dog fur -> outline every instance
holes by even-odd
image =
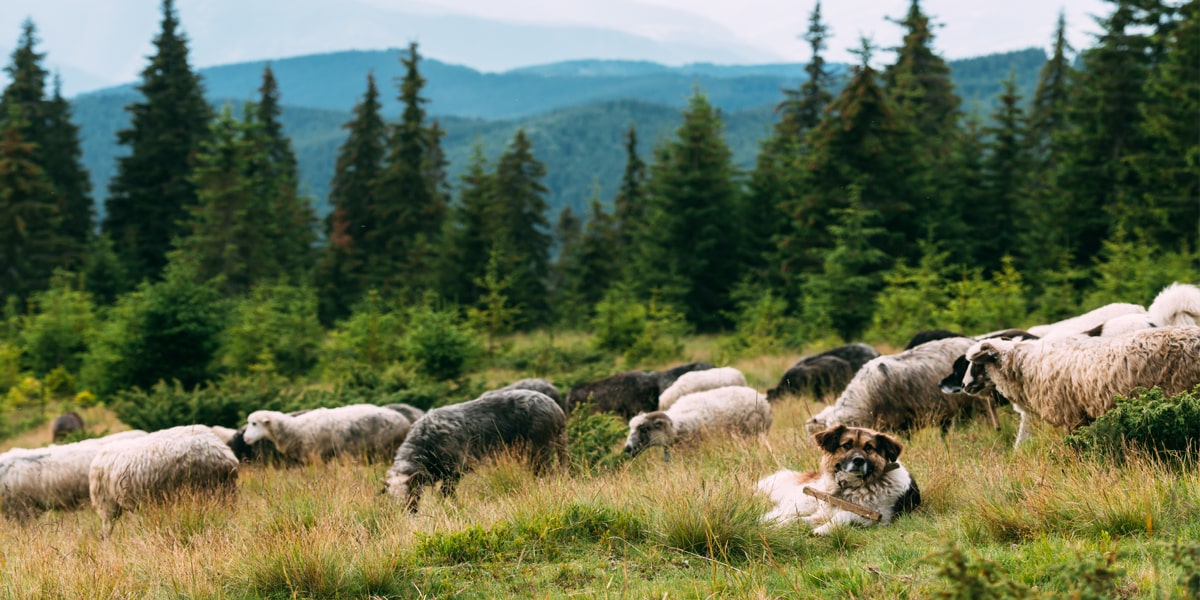
[[[762,518],[769,521],[786,522],[799,518],[813,527],[814,534],[827,535],[837,526],[852,524],[869,526],[877,523],[852,512],[836,508],[803,493],[804,488],[810,487],[880,513],[880,524],[888,524],[897,516],[917,508],[921,502],[919,489],[915,480],[898,460],[903,447],[894,437],[871,429],[838,425],[812,435],[813,439],[822,452],[820,471],[798,472],[784,469],[760,480],[757,485],[758,491],[767,495],[776,506]],[[896,463],[897,468],[887,469],[891,463]]]

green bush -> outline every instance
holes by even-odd
[[[235,373],[245,373],[254,370],[270,370],[292,378],[306,375],[316,363],[318,351],[325,334],[317,318],[317,296],[311,288],[294,286],[285,282],[257,285],[249,296],[236,302],[232,311],[231,322],[222,333],[218,360],[222,367]]]
[[[238,427],[249,413],[261,409],[288,411],[294,409],[335,404],[321,404],[303,396],[301,392],[286,389],[281,378],[265,375],[250,377],[227,377],[217,382],[210,382],[188,389],[177,380],[170,383],[159,381],[148,389],[134,388],[119,392],[109,404],[120,420],[134,428],[152,431],[180,425],[197,424]]]
[[[1188,450],[1194,454],[1200,446],[1200,385],[1192,390],[1168,397],[1157,387],[1147,390],[1139,390],[1127,397],[1118,396],[1112,409],[1087,426],[1078,429],[1066,438],[1066,443],[1083,451],[1099,453],[1118,459],[1129,446],[1139,447],[1166,456],[1183,457]]]
[[[676,357],[683,351],[682,338],[689,330],[682,312],[653,298],[644,304],[635,299],[629,291],[613,288],[596,306],[596,315],[591,322],[596,348],[624,355],[624,363],[630,366],[646,362],[666,362]]]
[[[938,576],[948,584],[934,595],[938,598],[969,600],[1025,600],[1061,598],[1093,599],[1098,600],[1116,597],[1117,587],[1125,571],[1116,565],[1117,553],[1111,550],[1098,556],[1086,557],[1077,555],[1060,563],[1046,565],[1042,578],[1047,582],[1043,590],[1031,588],[1016,580],[1000,565],[986,559],[969,556],[953,543],[949,544],[927,557],[926,561],[936,566]]]
[[[567,438],[572,470],[585,474],[592,474],[613,469],[623,462],[622,445],[628,434],[628,427],[620,417],[611,413],[593,412],[589,402],[585,402],[574,407],[567,423]]]
[[[41,377],[60,365],[72,372],[78,372],[96,324],[95,308],[89,293],[78,289],[81,285],[76,275],[63,271],[56,271],[49,288],[31,296],[31,312],[23,318],[19,336],[23,350],[21,359],[24,367]]]
[[[363,371],[378,372],[390,364],[401,360],[404,356],[404,333],[406,321],[404,312],[394,308],[384,301],[376,291],[371,290],[347,319],[338,323],[318,352],[318,370],[323,380],[338,383]]]
[[[185,388],[193,387],[213,377],[214,358],[225,322],[225,304],[217,287],[211,283],[199,281],[189,266],[173,265],[168,267],[164,280],[153,284],[143,283],[135,291],[121,297],[109,314],[109,318],[99,329],[82,363],[81,384],[103,398],[120,390],[134,387],[149,388],[159,381],[179,380]]]
[[[410,309],[408,317],[408,330],[404,340],[404,347],[409,358],[416,366],[419,372],[440,381],[459,379],[464,375],[470,362],[480,354],[483,345],[454,309],[437,309],[429,306]]]
[[[721,352],[732,358],[782,353],[784,349],[803,345],[799,335],[800,327],[798,322],[787,314],[788,308],[786,300],[776,295],[769,289],[749,283],[742,283],[733,293],[738,308],[732,318],[735,325],[735,331],[720,342]]]

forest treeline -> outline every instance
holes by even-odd
[[[1113,300],[1146,303],[1167,282],[1197,279],[1197,238],[1200,231],[1200,1],[1111,0],[1094,45],[1077,52],[1066,43],[1062,17],[1032,98],[1024,99],[1011,77],[986,120],[965,113],[919,0],[897,22],[905,37],[886,66],[868,39],[857,43],[860,62],[837,82],[822,56],[830,40],[817,3],[803,37],[812,50],[803,85],[782,91],[774,127],[750,170],[737,169],[723,134],[722,118],[700,88],[694,91],[672,136],[641,157],[636,122],[624,131],[626,161],[615,198],[592,196],[584,213],[547,211],[546,169],[528,132],[519,128],[495,162],[477,145],[462,175],[451,182],[440,122],[428,115],[418,46],[410,44],[394,91],[368,77],[336,158],[329,196],[332,212],[320,221],[299,185],[296,156],[280,124],[280,90],[268,65],[256,100],[239,107],[209,105],[171,0],[163,0],[161,27],[118,142],[124,148],[97,224],[70,106],[43,66],[34,23],[27,21],[7,69],[11,82],[0,99],[0,296],[7,299],[0,339],[0,389],[15,388],[24,373],[56,377],[101,394],[176,378],[189,387],[231,372],[273,371],[296,377],[321,377],[321,365],[349,363],[376,369],[398,356],[420,354],[427,376],[460,376],[460,348],[520,330],[591,331],[606,349],[643,357],[656,338],[686,331],[727,335],[731,351],[777,342],[796,347],[815,340],[896,339],[927,326],[976,331],[1052,320]],[[394,123],[382,118],[381,96],[395,92],[404,111]]]

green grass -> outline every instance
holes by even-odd
[[[921,485],[924,505],[887,527],[842,529],[827,537],[815,537],[802,525],[775,527],[759,522],[768,502],[753,493],[755,481],[781,467],[812,470],[820,457],[803,431],[803,422],[819,406],[798,398],[775,406],[773,430],[764,438],[714,439],[674,450],[669,463],[653,452],[600,469],[563,469],[539,479],[513,454],[490,459],[462,480],[455,499],[429,492],[415,516],[378,494],[386,465],[364,465],[349,461],[287,469],[247,466],[240,473],[238,500],[231,507],[200,496],[122,516],[110,540],[99,540],[99,518],[89,510],[47,513],[28,526],[0,521],[0,598],[484,598],[501,597],[576,598],[968,598],[1188,598],[1200,593],[1200,478],[1195,465],[1159,464],[1151,455],[1132,453],[1115,462],[1069,450],[1061,432],[1043,427],[1019,452],[1011,448],[1016,419],[1010,408],[1001,410],[1002,430],[994,431],[983,420],[959,424],[946,433],[926,428],[904,437],[903,461]],[[754,359],[750,372],[787,360]]]

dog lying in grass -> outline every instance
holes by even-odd
[[[911,511],[920,505],[920,494],[917,484],[910,474],[897,460],[902,450],[901,444],[893,437],[870,429],[838,425],[814,434],[813,439],[823,452],[819,472],[779,471],[759,481],[756,488],[774,501],[775,507],[763,516],[764,520],[787,522],[799,517],[812,526],[816,535],[828,535],[836,526],[848,524],[870,525],[890,523],[895,516]],[[805,491],[805,487],[819,495],[827,494],[833,500],[820,500]]]

